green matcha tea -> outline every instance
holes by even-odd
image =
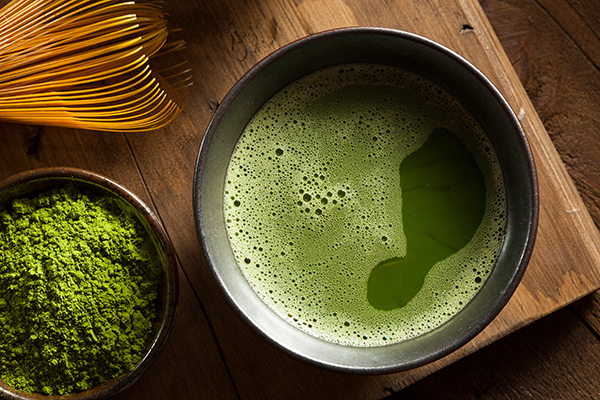
[[[325,69],[306,76],[278,93],[261,108],[240,137],[228,166],[224,196],[224,209],[230,243],[239,265],[249,283],[265,303],[285,320],[310,334],[332,342],[355,346],[378,346],[406,340],[436,328],[461,310],[483,285],[493,266],[503,235],[505,220],[504,191],[497,161],[487,137],[471,114],[443,88],[413,73],[387,66],[359,64]]]
[[[402,257],[383,261],[373,269],[369,278],[367,295],[370,303],[375,307],[384,310],[390,310],[405,306],[423,286],[425,277],[434,265],[456,253],[470,241],[481,223],[485,207],[485,185],[483,175],[473,157],[462,143],[450,132],[444,129],[435,129],[423,145],[404,159],[400,166],[400,177],[402,193],[403,225],[407,246],[406,254]]]

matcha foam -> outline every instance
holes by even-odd
[[[239,140],[229,163],[224,194],[224,210],[230,243],[240,268],[255,291],[268,306],[289,323],[310,334],[332,342],[353,346],[379,346],[406,340],[427,332],[444,323],[464,307],[483,285],[493,266],[503,235],[505,223],[505,196],[498,163],[488,140],[476,120],[458,101],[436,84],[408,71],[386,66],[359,64],[325,69],[306,76],[282,90],[263,106],[248,125]],[[456,253],[434,265],[415,297],[402,308],[380,311],[367,301],[367,283],[373,267],[385,260],[405,256],[407,248],[402,219],[402,191],[399,168],[403,159],[421,147],[436,128],[447,129],[459,137],[473,155],[485,178],[486,202],[483,219],[472,240]]]

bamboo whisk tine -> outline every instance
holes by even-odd
[[[176,118],[184,108],[192,76],[185,63],[177,63],[159,72],[152,69],[150,59],[185,47],[182,41],[166,43],[169,32],[159,3],[119,0],[13,0],[0,11],[0,120],[12,122],[109,131],[146,131],[162,127]]]

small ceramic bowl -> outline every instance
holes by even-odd
[[[132,193],[110,179],[92,172],[70,168],[45,168],[23,172],[8,178],[0,183],[0,210],[6,208],[15,198],[32,197],[41,192],[57,187],[61,187],[71,184],[82,190],[101,195],[113,196],[123,201],[134,213],[145,228],[155,245],[162,264],[162,274],[157,303],[157,317],[153,324],[152,332],[146,343],[143,357],[133,370],[119,377],[82,392],[76,392],[66,395],[47,395],[17,391],[0,380],[0,398],[30,400],[34,399],[55,400],[61,399],[94,400],[109,398],[132,385],[158,356],[169,335],[176,311],[178,299],[178,271],[173,249],[162,226],[148,207]]]
[[[484,329],[507,303],[522,277],[531,254],[537,226],[538,204],[538,190],[534,164],[527,140],[518,119],[507,102],[487,77],[462,57],[440,44],[410,33],[380,28],[359,27],[333,30],[309,36],[285,46],[263,59],[237,82],[219,106],[204,136],[196,166],[193,195],[197,233],[209,267],[229,302],[244,320],[271,343],[291,355],[314,365],[339,371],[359,373],[389,373],[417,367],[436,360],[459,348]],[[487,279],[473,299],[449,321],[427,333],[402,342],[376,347],[356,347],[329,342],[301,331],[277,315],[255,293],[238,266],[229,242],[224,215],[224,186],[228,163],[237,142],[247,124],[265,102],[287,85],[312,72],[328,67],[354,63],[365,63],[389,65],[411,71],[443,87],[465,106],[483,127],[497,155],[506,192],[507,216],[505,233],[496,263]]]

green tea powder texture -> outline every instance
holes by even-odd
[[[10,207],[0,213],[0,374],[5,383],[21,391],[48,394],[63,394],[87,389],[132,370],[140,360],[154,320],[161,267],[153,244],[142,225],[120,200],[110,197],[100,197],[78,190],[74,185],[42,193],[32,199],[15,199]]]

